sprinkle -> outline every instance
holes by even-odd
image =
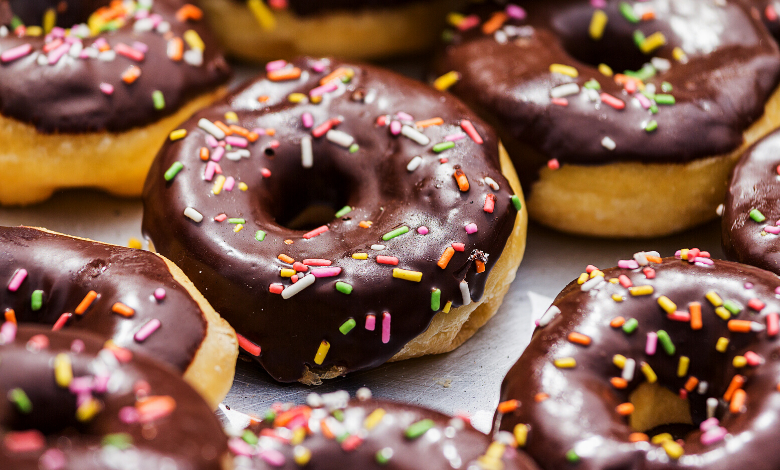
[[[625,319],[621,316],[618,316],[610,321],[610,326],[613,328],[618,328],[622,327],[625,323]]]
[[[463,280],[458,284],[460,289],[462,297],[462,306],[469,305],[472,301],[469,288],[467,281]]]
[[[589,33],[592,39],[597,41],[601,39],[608,21],[608,17],[606,13],[602,10],[596,10],[593,14],[590,24],[589,29]]]
[[[401,134],[406,137],[423,146],[430,144],[430,138],[413,128],[407,125],[403,125],[401,129]]]
[[[161,323],[159,319],[152,319],[146,323],[138,330],[134,336],[134,339],[139,343],[144,341],[147,339],[156,331],[161,327]]]
[[[621,2],[619,5],[619,11],[628,22],[634,24],[639,23],[640,19],[637,15],[632,5],[626,2]]]
[[[522,203],[519,196],[515,195],[510,196],[510,200],[517,211],[520,211],[522,208]]]
[[[657,301],[660,307],[665,311],[670,314],[675,312],[677,308],[676,304],[669,299],[667,296],[662,296],[657,299]]]
[[[514,437],[516,442],[519,447],[525,447],[529,430],[528,425],[520,423],[515,426],[513,430]]]
[[[295,295],[299,293],[306,288],[314,284],[316,277],[313,275],[306,275],[299,279],[299,281],[285,288],[281,294],[283,299],[288,299]]]
[[[382,236],[383,241],[388,241],[399,236],[409,232],[409,227],[407,226],[402,226],[392,231],[387,233]]]
[[[629,293],[633,296],[641,296],[653,294],[654,288],[650,285],[642,285],[644,286],[629,287]]]
[[[391,316],[389,312],[383,312],[382,321],[382,341],[385,345],[390,341],[391,320]]]
[[[330,229],[325,225],[322,226],[317,228],[303,235],[304,240],[305,239],[310,239],[320,235],[328,231]]]
[[[729,331],[743,333],[764,331],[765,326],[757,322],[750,321],[746,320],[728,320],[728,327]]]
[[[576,451],[574,449],[570,449],[572,450],[567,451],[565,455],[566,460],[570,463],[575,463],[579,462],[580,458]]]
[[[759,210],[754,208],[749,213],[750,218],[759,223],[763,222],[767,219],[766,218]]]
[[[468,120],[462,120],[460,124],[465,133],[476,143],[480,145],[484,143],[484,141],[476,130],[473,124]],[[496,188],[493,189],[497,190]]]
[[[455,147],[455,142],[449,141],[445,141],[447,142],[441,142],[437,144],[435,144],[432,148],[433,152],[438,153],[440,153],[444,151]]]
[[[356,325],[356,321],[351,318],[345,322],[339,327],[339,331],[344,335],[348,334]]]
[[[494,194],[487,194],[485,198],[485,202],[483,208],[484,212],[491,213],[495,212],[494,211],[495,206],[496,198]]]
[[[370,246],[371,249],[374,250],[380,251],[385,249],[386,247],[385,245],[375,244]]]
[[[730,340],[724,337],[721,337],[717,340],[715,348],[717,351],[722,353],[726,351],[727,348]]]
[[[182,163],[177,161],[173,163],[169,169],[164,173],[164,179],[167,181],[172,181],[175,177],[184,167]]]
[[[684,449],[680,444],[675,441],[670,439],[671,440],[666,440],[661,443],[661,445],[666,452],[669,457],[675,460],[679,459],[684,453]]]
[[[420,282],[422,277],[422,272],[406,270],[398,268],[393,268],[393,277],[409,281],[416,282]]]
[[[613,150],[616,148],[616,144],[612,138],[608,137],[604,137],[601,142],[602,146],[607,149],[609,150]]]
[[[603,102],[617,110],[621,110],[625,108],[626,105],[625,102],[609,94],[605,93],[600,93],[600,97]]]
[[[461,192],[467,192],[470,186],[468,179],[463,171],[458,167],[453,174],[453,177],[456,181]]]
[[[423,419],[409,426],[405,431],[405,437],[408,439],[416,439],[420,437],[435,426],[434,420],[428,419]]]
[[[326,139],[336,144],[345,148],[349,148],[354,142],[354,137],[342,131],[332,129],[326,132]]]
[[[99,86],[100,91],[106,95],[112,95],[114,92],[114,86],[108,83],[103,82]]]
[[[550,94],[551,98],[561,98],[577,94],[580,92],[580,88],[578,84],[574,83],[568,83],[563,85],[556,87],[550,90]]]
[[[386,465],[391,459],[394,453],[392,448],[386,447],[377,452],[375,457],[377,462],[381,465]]]
[[[400,260],[396,257],[383,255],[378,255],[376,258],[377,263],[386,265],[390,265],[397,266]]]
[[[31,295],[31,308],[33,311],[37,311],[41,309],[43,304],[43,290],[34,290]]]
[[[511,399],[500,403],[497,408],[497,412],[503,414],[510,413],[518,409],[520,405],[519,401],[515,399]]]
[[[112,312],[116,313],[125,317],[132,317],[135,312],[132,308],[120,302],[116,302],[112,307]]]
[[[619,415],[623,416],[627,416],[631,414],[635,411],[635,408],[633,404],[629,402],[625,403],[622,403],[616,407],[616,411]]]
[[[652,332],[648,332],[647,337],[645,349],[645,353],[648,355],[654,355],[656,351],[658,337],[656,333]]]
[[[0,62],[7,63],[18,59],[28,55],[32,53],[33,48],[31,44],[25,44],[7,50],[0,54]]]
[[[674,105],[676,102],[674,96],[667,94],[656,94],[654,98],[655,102],[660,105]]]
[[[423,161],[421,156],[416,156],[408,163],[407,167],[407,171],[412,172],[416,170],[420,165]]]
[[[129,85],[133,83],[140,77],[141,73],[141,69],[135,65],[131,65],[122,73],[121,77],[124,82]]]
[[[375,329],[376,320],[375,315],[367,315],[366,318],[365,329],[369,331],[374,331]]]
[[[431,310],[435,312],[439,310],[441,305],[441,290],[437,288],[434,288],[431,293]]]
[[[602,63],[598,65],[598,69],[601,74],[610,77],[613,75],[613,70],[607,65],[603,63]]]
[[[568,369],[576,367],[576,360],[571,357],[566,358],[560,358],[554,360],[554,365],[558,368],[564,369]]]
[[[9,308],[5,310],[4,315],[5,321],[10,324],[15,325],[17,324],[17,320],[16,318],[15,311]],[[8,341],[2,341],[5,342],[10,342]]]
[[[555,317],[561,313],[561,310],[557,306],[553,305],[548,308],[548,309],[542,316],[538,321],[538,327],[544,327],[550,323]]]
[[[68,320],[72,317],[72,313],[62,313],[58,319],[52,327],[52,331],[58,331],[62,329],[66,325]]]
[[[311,273],[315,278],[333,277],[337,276],[341,274],[342,268],[338,267],[324,267],[322,268],[312,269]]]
[[[662,330],[658,330],[657,333],[659,342],[660,342],[662,347],[667,354],[671,356],[675,354],[676,349],[670,337],[666,331]]]
[[[623,389],[627,388],[628,384],[626,380],[621,377],[614,377],[610,379],[610,382],[613,387],[617,389]]]
[[[320,345],[316,353],[314,360],[315,364],[320,365],[324,362],[326,356],[330,348],[330,344],[327,340],[323,340]]]
[[[255,234],[255,240],[262,242],[265,238],[267,233],[261,230],[258,230]]]
[[[777,335],[779,330],[779,317],[778,313],[770,313],[766,315],[767,331],[767,336],[773,337]]]
[[[476,224],[474,223],[468,223],[464,228],[467,233],[470,234],[476,233],[478,230],[478,228]]]
[[[21,269],[16,270],[14,274],[9,282],[8,286],[8,290],[12,292],[16,292],[26,278],[28,274],[27,270],[23,268],[19,268]]]
[[[645,126],[644,130],[649,133],[654,131],[658,129],[658,124],[656,120],[650,120]]]
[[[727,401],[731,401],[733,394],[743,386],[746,380],[745,376],[739,375],[735,375],[732,379],[726,391],[723,396],[723,399]]]
[[[689,305],[689,310],[691,317],[691,328],[694,330],[699,330],[703,327],[701,309],[701,304],[697,302],[691,302]]]
[[[184,211],[184,215],[192,220],[197,223],[200,223],[203,219],[203,215],[200,213],[195,209],[191,207],[187,207]]]
[[[210,134],[218,140],[222,140],[226,137],[226,133],[221,129],[213,123],[207,119],[201,118],[198,122],[198,127]]]
[[[657,32],[652,34],[643,40],[639,46],[640,50],[645,54],[649,54],[655,50],[667,44],[666,36],[661,32]]]
[[[637,330],[638,326],[638,322],[635,318],[631,318],[626,321],[622,326],[622,330],[627,334],[631,334]]]
[[[719,307],[723,305],[723,302],[721,298],[717,293],[713,291],[709,291],[705,296],[706,299],[711,303],[713,307]]]
[[[645,376],[647,381],[650,383],[655,383],[657,380],[657,375],[649,364],[645,362],[641,362],[640,367],[641,370]]]
[[[32,404],[29,398],[25,392],[20,388],[15,388],[8,391],[8,399],[17,406],[18,411],[24,414],[28,414],[32,412]]]
[[[356,253],[352,254],[352,258],[358,260],[364,260],[368,259],[368,254],[363,252],[358,252],[360,253]]]
[[[579,74],[576,68],[570,66],[559,64],[551,64],[548,70],[552,73],[556,73],[568,76],[574,78],[578,78]]]

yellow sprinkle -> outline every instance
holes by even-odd
[[[360,260],[365,260],[368,258],[368,254],[366,253],[361,253],[354,253],[352,256],[353,259]]]
[[[385,410],[381,408],[376,408],[364,421],[364,426],[367,430],[371,430],[378,425],[386,414]]]
[[[677,376],[679,377],[683,377],[687,374],[690,362],[690,359],[686,356],[681,356],[679,360],[678,365]]]
[[[589,32],[592,39],[597,41],[601,39],[608,21],[608,17],[606,13],[602,10],[596,10],[592,16],[589,28]]]
[[[657,301],[660,307],[665,311],[670,314],[675,312],[677,308],[676,304],[667,297],[666,296],[662,296],[657,299]]]
[[[614,364],[621,369],[625,368],[625,364],[627,359],[624,355],[617,354],[613,356],[613,364]]]
[[[44,33],[43,28],[39,26],[28,26],[25,31],[25,35],[29,36],[38,37],[42,36]]]
[[[743,356],[735,356],[733,360],[733,366],[736,368],[741,368],[746,366],[747,365],[747,361],[745,357]]]
[[[443,313],[449,313],[450,310],[452,305],[452,301],[448,301],[445,305],[445,306],[442,310]]]
[[[321,343],[315,356],[314,361],[317,365],[321,365],[324,361],[325,357],[326,357],[330,347],[330,343],[325,340],[324,339]]]
[[[554,361],[554,365],[559,368],[563,369],[567,369],[576,367],[576,361],[573,357],[569,357],[567,358],[563,358],[555,359]]]
[[[234,122],[232,123],[238,122],[238,118],[237,114],[233,111],[229,111],[225,113],[225,120],[229,122]]]
[[[718,307],[715,309],[715,313],[722,319],[726,321],[730,319],[731,318],[731,314],[726,308],[721,306],[722,307]]]
[[[172,142],[173,141],[179,140],[187,136],[187,130],[183,129],[178,129],[173,131],[169,134],[169,138]]]
[[[297,465],[302,466],[300,467],[306,466],[309,462],[311,458],[311,452],[309,449],[302,446],[296,446],[294,449],[294,459]],[[300,429],[305,429],[301,427]]]
[[[458,13],[454,12],[450,12],[447,16],[447,22],[451,25],[456,27],[460,25],[463,20],[465,19],[465,15]]]
[[[589,277],[592,279],[593,278],[597,276],[604,277],[605,275],[603,272],[597,269],[592,271]]]
[[[127,245],[129,248],[140,249],[142,248],[142,242],[136,238],[132,237],[128,240],[128,243]]]
[[[43,18],[43,29],[46,34],[52,31],[52,30],[56,24],[57,15],[55,9],[50,8],[45,11]]]
[[[307,435],[306,427],[300,426],[293,431],[293,435],[290,441],[290,444],[295,446],[301,444],[305,439]]]
[[[724,353],[725,352],[727,348],[730,340],[724,337],[720,337],[717,341],[715,348],[718,352]]]
[[[97,400],[93,398],[89,398],[81,404],[78,408],[76,412],[76,419],[81,422],[87,422],[89,421],[102,410],[102,404]]]
[[[707,300],[711,303],[713,307],[719,307],[723,305],[723,302],[721,298],[717,293],[713,291],[709,291],[705,296]]]
[[[477,459],[480,469],[489,470],[503,470],[504,466],[503,462],[499,459],[490,458],[484,455]]]
[[[661,444],[664,449],[670,458],[676,460],[680,458],[684,453],[684,449],[680,444],[673,440],[666,440]]]
[[[237,233],[241,231],[244,227],[244,225],[242,224],[237,224],[234,228],[234,233]]]
[[[243,182],[239,182],[238,186],[241,191],[246,191],[248,188],[247,184]]]
[[[461,77],[459,73],[455,71],[450,71],[439,77],[433,82],[433,87],[440,91],[443,91],[448,89],[459,81]]]
[[[276,26],[276,20],[274,15],[270,9],[260,0],[247,0],[247,5],[263,30],[273,30]]]
[[[613,294],[612,297],[612,299],[616,302],[622,302],[624,299],[621,295],[617,294]]]
[[[657,380],[657,376],[656,374],[649,364],[645,362],[641,362],[641,369],[646,378],[649,383],[655,383]]]
[[[184,32],[183,38],[190,48],[196,50],[200,51],[204,51],[205,45],[203,41],[196,31],[191,29]]]
[[[520,423],[516,425],[513,431],[516,442],[519,447],[523,447],[526,445],[528,433],[528,425]]]
[[[612,284],[616,284],[620,281],[619,280],[618,278],[612,278],[607,281],[611,283]]]
[[[305,94],[299,93],[290,93],[292,94],[288,95],[288,100],[293,103],[300,103],[306,101],[307,97]]]
[[[560,64],[550,64],[549,71],[553,73],[557,73],[565,75],[573,78],[577,78],[579,74],[577,69],[571,66]]]
[[[54,363],[55,377],[57,385],[62,388],[67,388],[73,379],[73,372],[70,357],[64,353],[60,353],[55,358]]]
[[[689,259],[688,258],[689,249],[681,249],[681,259],[685,260]]]
[[[322,100],[322,96],[324,95],[317,95],[309,98],[312,103],[315,104],[319,104]]]
[[[578,284],[584,284],[588,279],[589,278],[587,273],[582,273],[579,277],[577,281]]]
[[[490,445],[485,454],[485,457],[488,457],[490,459],[501,459],[503,456],[506,449],[505,445],[497,441],[493,441]]]
[[[679,47],[675,47],[672,52],[673,58],[679,62],[687,62],[687,56],[683,50]]]
[[[224,175],[218,175],[215,180],[212,191],[213,194],[218,195],[220,194],[223,188],[226,179]]]
[[[285,268],[282,268],[280,272],[281,277],[285,277],[288,278],[293,276],[297,272],[293,269]]]
[[[601,74],[606,76],[609,77],[613,76],[613,70],[606,64],[603,63],[599,64],[598,69]]]
[[[658,444],[662,444],[663,442],[673,440],[672,434],[668,433],[662,433],[657,435],[656,435],[651,438],[651,443],[658,445]]]
[[[422,274],[421,272],[406,270],[398,268],[393,268],[393,277],[409,281],[420,282],[422,278]]]
[[[653,294],[654,288],[650,285],[642,285],[644,286],[629,287],[629,293],[633,296],[641,296]]]

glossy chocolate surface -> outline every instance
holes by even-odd
[[[158,251],[176,262],[237,332],[261,347],[260,363],[277,381],[299,380],[306,368],[360,370],[384,363],[427,328],[433,316],[451,300],[453,309],[463,303],[459,282],[466,279],[472,299],[480,300],[488,273],[500,256],[518,215],[510,200],[513,191],[500,172],[497,136],[457,99],[376,67],[334,63],[321,73],[314,72],[306,59],[295,64],[304,71],[300,79],[273,83],[262,76],[221,103],[201,112],[181,126],[189,132],[185,139],[166,143],[154,163],[144,189],[144,231]],[[247,147],[252,156],[235,161],[223,156],[218,163],[224,177],[234,178],[235,188],[213,194],[216,180],[203,181],[208,164],[199,159],[199,149],[207,144],[207,133],[196,126],[200,118],[223,122],[230,111],[237,113],[238,123],[248,129],[274,129],[274,136],[264,135]],[[326,259],[342,271],[335,277],[318,278],[316,282],[288,300],[269,292],[271,284],[292,285],[291,280],[280,276],[281,270],[294,267],[278,258],[281,253],[300,263],[308,259]],[[312,134],[302,124],[303,113],[311,113],[315,127],[340,115],[345,121],[334,128],[353,137],[359,148],[354,154],[324,137],[313,139],[313,167],[303,168],[301,139]],[[310,239],[303,238],[307,231],[283,227],[297,213],[314,202],[330,206],[334,212],[347,205],[353,209],[339,219],[325,219],[328,231]],[[379,116],[407,112],[417,121],[440,117],[444,122],[422,130],[431,142],[425,146],[376,124]],[[328,72],[346,67],[356,72],[351,81],[326,95],[321,105],[290,103],[288,94],[310,92]],[[431,147],[461,132],[461,119],[470,119],[485,142],[480,146],[465,135],[450,149],[436,154]],[[465,251],[455,253],[445,270],[436,265],[441,255],[453,243],[465,243]],[[393,277],[394,267],[422,273],[421,283]],[[471,188],[462,193],[452,175],[458,167],[466,174]],[[170,183],[164,180],[163,173],[179,160],[185,167]],[[331,346],[321,367],[313,362],[323,339]],[[478,274],[473,259],[480,251],[487,255],[486,271]],[[182,215],[189,205],[205,217],[199,224]],[[390,315],[390,336],[387,344],[382,340],[384,311]],[[494,213],[484,212],[483,205],[489,193],[496,197]],[[384,235],[406,225],[410,232],[385,241]],[[441,304],[434,311],[430,303],[434,288],[441,291]],[[377,255],[399,258],[397,266],[377,263]],[[221,216],[245,219],[240,231]],[[337,291],[336,281],[351,284],[351,295]],[[420,166],[412,172],[406,167],[415,156],[423,157]],[[352,319],[355,327],[345,335],[339,328]],[[501,187],[494,192],[484,181],[489,176]],[[366,329],[367,315],[375,316],[375,329]],[[464,227],[473,222],[479,231],[469,235]],[[367,253],[367,260],[353,259],[354,253]],[[266,233],[263,242],[255,238],[258,229]],[[422,225],[430,231],[425,236],[417,231]],[[369,228],[360,227],[362,221],[372,221]],[[372,249],[372,245],[385,245],[386,249]]]
[[[139,31],[135,28],[141,18],[131,17],[118,29],[81,40],[85,51],[93,49],[96,41],[105,40],[112,49],[121,44],[141,50],[147,48],[142,60],[138,61],[119,54],[112,60],[72,57],[69,51],[78,52],[72,47],[54,63],[38,64],[39,57],[43,54],[50,58],[61,53],[51,46],[57,39],[45,37],[16,37],[12,31],[5,37],[0,37],[0,52],[29,44],[34,52],[12,61],[0,61],[0,115],[34,125],[42,133],[79,133],[103,131],[120,132],[152,123],[177,111],[190,100],[214,89],[229,78],[229,69],[203,21],[178,21],[175,12],[187,2],[183,0],[155,0],[149,14],[154,24],[169,23],[169,32]],[[49,9],[59,10],[57,25],[67,29],[78,23],[86,23],[94,12],[111,3],[107,0],[0,0],[0,25],[9,29],[15,14],[27,25],[40,25],[44,14]],[[206,44],[201,65],[190,65],[185,60],[173,61],[168,55],[169,39],[182,37],[188,30],[195,31]],[[141,69],[141,76],[129,85],[121,77],[132,65]],[[164,108],[157,109],[152,96],[158,90],[164,98]],[[103,83],[113,86],[113,92],[109,95],[100,90]],[[191,48],[184,42],[185,55]],[[65,41],[72,40],[70,36],[64,36]]]
[[[619,283],[604,282],[586,293],[576,281],[566,287],[552,303],[562,311],[547,326],[537,329],[529,346],[507,375],[502,386],[502,400],[517,399],[522,403],[516,411],[497,417],[495,429],[511,430],[519,423],[531,425],[526,450],[543,469],[609,469],[640,470],[685,468],[698,469],[777,469],[780,461],[774,448],[778,438],[776,422],[780,408],[777,387],[780,368],[777,358],[778,337],[760,329],[780,308],[777,292],[780,279],[771,273],[749,266],[718,260],[711,266],[666,257],[660,264],[650,263],[656,277],[649,279],[642,270],[614,268],[603,271],[607,280],[624,275],[636,286],[651,285],[655,291],[651,295],[633,296]],[[696,385],[687,395],[695,431],[687,434],[683,443],[684,455],[677,460],[670,458],[661,446],[644,442],[628,442],[633,431],[625,417],[618,414],[616,407],[629,401],[629,394],[648,379],[639,365],[646,361],[657,376],[657,384],[677,394],[692,376],[708,384],[704,394]],[[702,433],[698,428],[706,417],[706,400],[712,396],[718,399],[716,416],[728,433],[725,439],[706,445],[701,442]],[[729,308],[740,312],[729,319],[754,321],[760,331],[743,333],[729,330],[728,322],[715,313],[713,305],[705,296],[710,291],[716,292]],[[677,312],[688,312],[691,302],[701,303],[702,329],[694,330],[690,322],[670,320],[658,301],[659,296],[666,296],[675,304]],[[747,378],[743,387],[747,397],[742,413],[729,412],[730,403],[722,399],[736,373]],[[626,389],[616,389],[609,380],[623,373],[612,361],[616,353],[636,361],[636,370]],[[659,344],[653,356],[646,353],[647,332],[667,331],[675,350],[671,355]],[[745,355],[750,350],[765,360],[765,364],[735,368],[734,357]],[[618,316],[638,320],[638,328],[631,335],[609,325]],[[593,340],[588,347],[572,343],[567,338],[572,331],[586,335]],[[576,367],[569,369],[555,367],[553,360],[568,357],[576,359]],[[689,368],[682,376],[677,372],[681,356],[690,358]],[[715,350],[719,337],[729,341],[724,354]],[[573,465],[565,457],[570,450],[579,455],[579,462]],[[765,304],[760,310],[747,306],[753,298]],[[550,396],[545,400],[537,400],[539,392]],[[616,294],[624,299],[618,303],[611,297]]]
[[[104,340],[81,331],[52,332],[42,328],[21,327],[13,342],[0,346],[0,392],[4,398],[14,389],[21,389],[29,399],[32,407],[26,414],[9,399],[1,400],[0,409],[0,466],[5,469],[24,470],[58,469],[71,470],[128,469],[161,470],[166,469],[217,470],[222,468],[220,461],[227,452],[227,443],[219,421],[199,395],[180,378],[177,371],[140,355],[125,363],[105,360],[103,354],[114,357],[107,349],[99,356]],[[52,363],[59,354],[65,354],[70,361],[74,378],[101,381],[109,377],[110,391],[93,390],[81,396],[57,384]],[[137,409],[138,402],[135,391],[140,387],[146,390],[147,397],[171,397],[175,402],[175,410],[162,417],[144,422],[127,422],[128,411]],[[22,452],[14,449],[12,444],[15,432],[35,430],[43,446]],[[85,423],[75,418],[78,406],[87,396],[100,402],[103,409]],[[49,346],[41,350],[27,343],[35,335],[48,338]],[[130,441],[129,447],[107,443]],[[83,351],[73,351],[74,341]]]
[[[596,9],[586,0],[567,0],[554,2],[536,1],[517,2],[528,16],[522,20],[509,17],[501,31],[507,40],[503,45],[491,34],[482,33],[482,23],[503,8],[490,1],[467,12],[478,16],[477,27],[453,34],[452,43],[446,47],[435,65],[440,74],[454,70],[463,76],[450,90],[480,110],[510,136],[540,153],[539,161],[528,162],[514,156],[519,173],[536,173],[548,160],[583,165],[630,161],[653,163],[680,163],[730,152],[743,142],[742,132],[763,113],[765,103],[780,79],[780,53],[761,23],[740,2],[714,2],[707,0],[657,0],[645,2],[607,1],[603,10],[608,19],[601,40],[592,39],[588,29]],[[656,93],[673,95],[675,105],[659,105],[655,115],[634,96],[597,69],[604,62],[617,74],[637,70],[656,57],[670,62],[670,69],[645,80],[656,87]],[[667,44],[645,55],[633,40],[637,30],[647,37],[661,31]],[[566,105],[553,104],[550,89],[571,83],[579,85],[579,93],[564,97]],[[651,10],[656,18],[632,24],[619,10],[624,4],[638,15]],[[552,64],[571,66],[578,70],[577,78],[549,71]],[[615,109],[597,97],[604,92],[626,104],[623,110]],[[592,79],[600,85],[593,102],[584,87]],[[675,59],[674,51],[678,47],[686,54],[686,64]],[[602,141],[607,137],[615,143],[614,151],[606,148]],[[644,129],[654,119],[658,128],[649,132]]]
[[[186,371],[203,341],[206,333],[206,321],[198,305],[172,276],[163,260],[152,253],[144,251],[82,240],[25,227],[8,228],[0,226],[0,279],[5,280],[0,295],[0,310],[13,309],[19,323],[36,323],[52,327],[64,313],[73,313],[64,328],[95,333],[106,340],[112,339],[118,346],[146,354],[172,366],[181,372]],[[133,338],[136,332],[148,322],[156,319],[161,322],[161,327],[142,342]],[[90,291],[94,291],[99,295],[82,315],[75,314],[75,310]],[[27,270],[27,276],[16,291],[10,291],[7,285],[21,268]],[[131,308],[135,311],[130,318],[111,311],[117,301]],[[35,290],[42,290],[42,307],[35,312],[32,308],[32,296]],[[159,287],[165,290],[164,300],[157,300],[153,294]]]

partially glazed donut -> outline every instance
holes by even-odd
[[[466,469],[471,470],[536,470],[536,465],[524,453],[516,451],[514,437],[505,435],[492,443],[488,437],[473,428],[462,418],[453,418],[426,408],[370,398],[350,400],[348,392],[335,392],[322,396],[312,394],[307,401],[312,405],[281,404],[268,411],[261,422],[254,424],[229,442],[237,470],[280,468],[290,470],[304,468],[314,470],[375,469],[413,470],[421,468],[436,470]]]
[[[642,2],[565,0],[554,2],[485,2],[460,16],[450,16],[456,26],[436,66],[442,74],[453,72],[460,75],[443,76],[440,86],[452,85],[451,90],[489,118],[496,126],[524,181],[531,217],[551,227],[573,233],[613,237],[650,237],[676,232],[713,218],[717,206],[721,203],[729,173],[742,150],[780,125],[780,94],[773,94],[780,78],[780,55],[772,38],[743,2],[715,2],[708,0],[658,0]]]
[[[57,329],[70,329],[90,332],[131,351],[145,354],[173,367],[215,408],[231,387],[238,348],[234,333],[173,263],[153,253],[79,239],[38,229],[25,227],[9,228],[0,226],[0,277],[5,285],[0,292],[0,307],[8,321],[42,324]]]
[[[0,185],[0,204],[26,204],[46,199],[55,189],[73,187],[98,187],[119,195],[139,195],[147,171],[157,149],[174,126],[222,94],[219,89],[229,77],[229,69],[202,19],[203,12],[182,0],[152,0],[123,2],[104,0],[0,0],[0,140],[6,143],[0,149],[0,165],[11,176]]]
[[[145,185],[143,230],[158,251],[178,263],[215,307],[246,340],[245,347],[276,380],[317,383],[320,379],[379,365],[389,360],[449,351],[467,339],[495,313],[514,275],[524,249],[526,220],[516,176],[494,133],[457,100],[397,74],[369,66],[303,59],[290,64],[270,63],[268,72],[221,103],[199,113],[181,126],[184,139],[168,142],[159,153]]]
[[[5,398],[0,406],[0,467],[11,470],[77,470],[126,469],[162,470],[166,469],[219,470],[231,469],[226,439],[219,421],[195,390],[181,380],[176,370],[125,349],[105,346],[100,338],[81,331],[49,331],[42,328],[20,327],[18,331],[6,321],[2,328],[3,343],[0,347],[0,392]]]
[[[655,253],[637,253],[633,259],[620,261],[620,267],[600,271],[592,267],[558,295],[549,311],[541,319],[530,345],[502,382],[503,413],[497,413],[495,428],[528,435],[525,449],[543,469],[721,469],[749,468],[767,470],[779,468],[780,458],[773,449],[780,433],[772,424],[780,411],[780,362],[777,355],[780,278],[769,272],[737,263],[710,259],[706,252],[681,249],[674,258],[657,258]]]

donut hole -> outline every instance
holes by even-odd
[[[281,182],[280,192],[275,193],[283,195],[272,206],[272,212],[278,224],[289,229],[299,231],[308,231],[332,222],[337,211],[346,206],[352,193],[352,184],[349,178],[332,168],[323,166],[315,170],[306,170]]]
[[[10,0],[11,11],[22,20],[25,25],[42,25],[44,16],[48,10],[52,10],[56,12],[56,25],[62,27],[67,28],[76,24],[87,23],[91,15],[97,10],[110,4],[111,0],[82,0],[78,1],[52,0],[37,1],[29,0]]]
[[[652,384],[645,382],[640,385],[630,394],[629,399],[636,409],[629,417],[629,425],[634,431],[647,434],[651,437],[660,433],[669,432],[676,438],[683,438],[689,432],[695,429],[690,409],[690,402],[657,383]]]

